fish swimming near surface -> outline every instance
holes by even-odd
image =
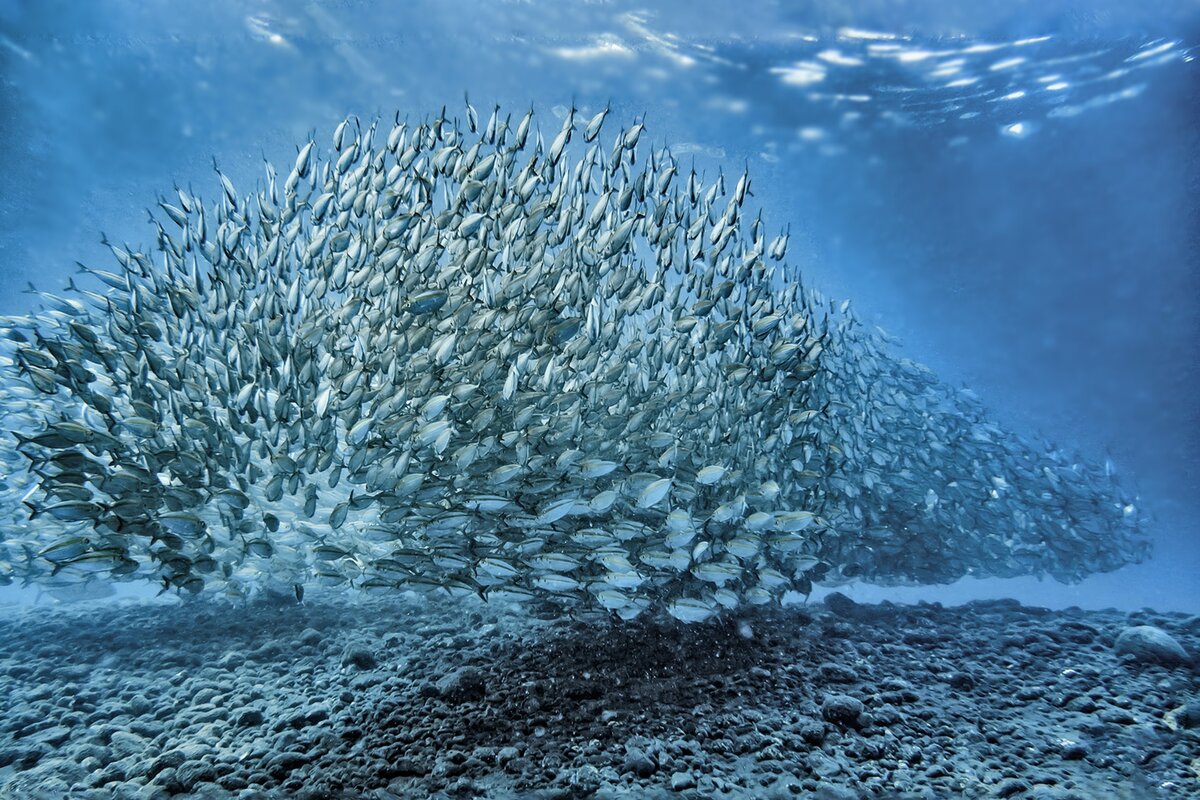
[[[894,355],[887,337],[808,286],[786,262],[789,231],[770,236],[760,213],[749,208],[750,175],[700,174],[649,139],[643,122],[604,137],[608,107],[586,120],[573,109],[545,143],[532,112],[461,124],[446,115],[385,125],[348,119],[337,126],[330,151],[305,141],[285,175],[270,166],[253,192],[243,194],[219,168],[215,202],[178,188],[156,201],[150,249],[106,241],[116,266],[82,267],[62,295],[40,292],[40,312],[1,319],[5,477],[0,495],[9,518],[0,540],[0,580],[49,583],[147,580],[168,590],[243,598],[265,589],[302,595],[304,585],[459,594],[608,612],[629,619],[649,610],[693,622],[811,589],[816,582],[933,583],[962,577],[1037,574],[1070,581],[1146,557],[1141,511],[1105,471],[1038,440],[1002,432],[970,393],[946,387],[921,365]]]

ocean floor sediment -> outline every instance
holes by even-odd
[[[1008,601],[978,602],[959,607],[862,605],[834,593],[824,603],[757,611],[695,626],[664,620],[546,620],[469,600],[311,597],[302,604],[124,603],[92,606],[13,608],[0,612],[0,797],[15,798],[587,798],[892,798],[1200,798],[1200,689],[1192,662],[1172,656],[1170,639],[1192,656],[1200,652],[1200,618],[1171,613],[1040,609]]]

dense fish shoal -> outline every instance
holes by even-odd
[[[585,116],[573,108],[544,137],[530,111],[481,117],[469,103],[461,116],[340,123],[328,149],[306,141],[285,174],[268,164],[254,192],[242,193],[218,167],[215,202],[178,187],[154,203],[151,248],[109,242],[114,266],[87,266],[59,293],[35,290],[41,311],[3,320],[4,505],[10,515],[0,540],[0,580],[57,588],[88,581],[150,581],[166,590],[242,598],[318,585],[373,592],[413,591],[554,604],[633,619],[649,609],[695,623],[746,606],[776,606],[785,593],[857,579],[928,584],[972,576],[1050,575],[1067,582],[1143,559],[1148,551],[1140,509],[1109,471],[1039,439],[1002,431],[969,391],[949,388],[839,303],[806,286],[787,258],[788,229],[769,234],[747,172],[706,174],[651,140],[643,121],[606,134],[607,108]]]

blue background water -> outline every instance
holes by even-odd
[[[286,165],[312,131],[322,146],[344,115],[430,114],[445,104],[460,115],[464,89],[485,120],[495,100],[518,117],[532,101],[549,131],[573,100],[588,116],[610,101],[620,125],[644,114],[649,136],[735,174],[749,162],[755,196],[772,228],[792,224],[791,264],[831,295],[852,298],[860,314],[905,340],[905,354],[931,365],[947,382],[970,385],[1010,429],[1042,431],[1096,459],[1110,458],[1154,515],[1155,560],[1070,587],[1027,579],[911,589],[850,587],[857,598],[948,601],[1003,595],[1043,604],[1200,610],[1200,365],[1194,344],[1200,331],[1200,127],[1200,85],[1191,49],[1200,39],[1200,15],[1193,4],[1008,3],[987,11],[974,2],[774,3],[354,2],[150,2],[146,0],[0,2],[0,314],[30,311],[26,280],[54,290],[74,271],[74,260],[105,267],[100,230],[116,241],[151,244],[143,210],[176,181],[213,196],[212,156],[244,191],[261,178],[262,157]]]

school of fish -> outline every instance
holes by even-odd
[[[607,108],[585,116],[572,107],[544,140],[529,112],[481,119],[469,102],[460,116],[337,125],[329,151],[305,142],[283,180],[270,164],[257,190],[245,195],[216,167],[220,190],[212,204],[180,188],[156,202],[152,252],[110,242],[114,267],[83,267],[61,295],[41,291],[38,313],[1,319],[4,526],[0,539],[0,583],[152,580],[166,590],[244,597],[316,584],[372,591],[447,592],[632,618],[649,609],[694,623],[739,607],[775,603],[789,590],[808,594],[815,582],[933,583],[974,576],[1048,575],[1067,581],[1143,559],[1148,552],[1141,512],[1105,469],[996,427],[971,393],[942,385],[925,367],[890,354],[888,337],[808,287],[785,265],[788,232],[768,236],[760,211],[751,219],[749,176],[702,175],[649,140],[641,121],[603,138]]]

